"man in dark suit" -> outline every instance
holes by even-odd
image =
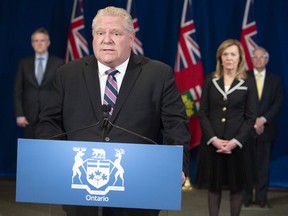
[[[248,74],[254,78],[257,89],[259,102],[258,116],[254,125],[255,131],[255,135],[252,139],[250,145],[252,152],[252,158],[251,162],[256,164],[252,167],[254,168],[255,184],[255,203],[263,208],[269,208],[269,204],[267,202],[267,195],[269,184],[269,170],[270,156],[273,144],[276,137],[276,117],[281,105],[283,98],[283,93],[281,81],[279,77],[266,71],[266,66],[269,60],[269,54],[264,48],[258,47],[253,52],[252,62],[255,69]],[[245,195],[244,205],[247,207],[251,205],[253,201],[253,187],[249,185]]]
[[[57,57],[48,54],[48,49],[50,42],[48,31],[43,28],[39,28],[32,33],[31,40],[32,46],[35,52],[35,56],[28,57],[20,61],[14,87],[14,101],[16,116],[16,122],[18,126],[24,128],[24,133],[26,138],[35,138],[36,125],[38,124],[39,120],[38,116],[52,88],[52,81],[54,81],[56,69],[63,64],[63,60]]]
[[[131,16],[123,9],[112,7],[99,10],[92,23],[93,45],[94,55],[71,62],[59,68],[55,79],[54,88],[49,101],[40,115],[40,123],[37,132],[39,138],[48,138],[56,134],[66,133],[61,138],[69,140],[118,142],[129,143],[148,143],[146,137],[154,143],[175,144],[188,146],[190,137],[188,121],[180,94],[175,82],[172,68],[161,62],[152,60],[146,57],[133,54],[131,50],[135,35]],[[116,208],[103,208],[103,216],[158,216],[159,210]],[[110,125],[105,129],[98,125],[94,127],[84,129],[87,126],[95,124],[103,119],[102,103],[112,107],[109,116],[109,121],[116,125],[139,135],[137,136],[119,129]],[[77,215],[93,216],[98,215],[98,209],[95,207],[63,206],[68,216]],[[84,128],[71,133],[67,133],[80,128]],[[183,182],[186,176],[181,176]],[[105,92],[109,87],[110,93]],[[106,84],[108,79],[111,85]],[[112,85],[114,90],[110,89]]]

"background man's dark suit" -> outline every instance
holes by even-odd
[[[49,55],[44,75],[43,80],[40,86],[38,84],[35,75],[35,57],[29,57],[24,59],[20,61],[14,87],[14,101],[16,117],[21,116],[25,116],[30,124],[24,128],[25,138],[35,138],[35,132],[36,126],[39,120],[38,116],[43,106],[47,100],[49,94],[51,90],[53,81],[56,73],[56,69],[64,63],[63,60],[57,57]]]
[[[259,106],[258,117],[263,116],[266,120],[264,132],[260,135],[254,134],[253,140],[249,144],[252,148],[252,162],[255,163],[254,169],[255,181],[255,191],[256,189],[255,197],[255,201],[261,205],[259,206],[265,207],[267,200],[267,195],[269,184],[269,172],[270,156],[272,148],[273,142],[276,138],[277,133],[276,128],[276,117],[281,105],[283,99],[283,95],[282,84],[280,78],[272,73],[266,72],[266,76],[264,82],[262,96],[260,101],[259,99]],[[245,200],[252,200],[253,196],[252,187],[248,189]],[[256,87],[256,81],[253,70],[247,73],[254,79]]]

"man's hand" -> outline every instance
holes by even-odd
[[[182,186],[185,182],[186,178],[184,172],[182,170]]]
[[[29,123],[26,118],[25,116],[20,116],[22,117],[17,117],[16,120],[16,122],[19,127],[23,127],[23,128],[27,126]]]
[[[266,120],[264,117],[258,117],[256,120],[254,127],[256,131],[257,134],[259,135],[263,133],[264,131]]]

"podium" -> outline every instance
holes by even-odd
[[[168,210],[181,210],[182,178],[182,168],[183,146],[119,143],[72,141],[38,140],[32,139],[18,139],[17,168],[16,193],[16,201],[21,202],[92,206],[134,208]]]

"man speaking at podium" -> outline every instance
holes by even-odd
[[[190,136],[187,118],[182,100],[174,79],[173,69],[166,64],[132,53],[132,46],[135,34],[131,17],[124,8],[109,7],[99,10],[92,23],[93,45],[94,55],[73,61],[59,68],[54,84],[54,90],[51,95],[46,106],[40,115],[40,122],[37,132],[38,138],[45,139],[50,138],[83,141],[116,142],[127,143],[149,143],[154,144],[158,143],[188,146]],[[106,208],[100,213],[105,216],[157,216],[160,210],[153,210],[118,208]],[[99,212],[97,207],[63,206],[68,216],[80,215],[95,216]]]

